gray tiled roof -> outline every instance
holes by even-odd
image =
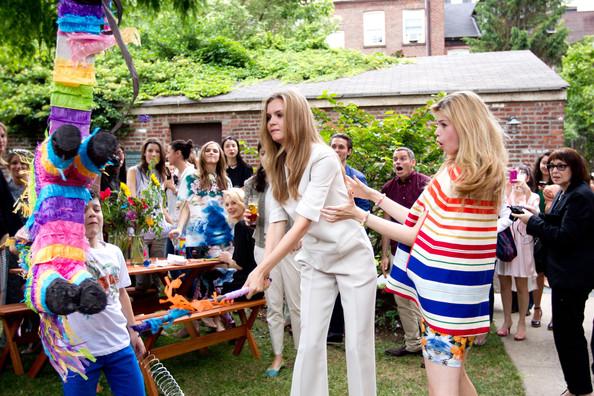
[[[444,35],[446,39],[450,38],[473,37],[480,37],[480,32],[472,15],[475,5],[474,3],[462,3],[460,4],[445,4],[444,11],[444,17],[445,21],[444,26]]]
[[[395,65],[388,68],[370,71],[354,76],[330,81],[293,84],[287,84],[277,80],[266,81],[247,86],[242,86],[226,94],[203,99],[202,103],[259,101],[277,91],[293,87],[309,98],[315,98],[321,95],[325,90],[341,97],[367,97],[432,94],[442,91],[449,92],[460,90],[472,90],[478,93],[543,91],[564,89],[569,85],[543,62],[529,51],[505,51],[501,52],[478,53],[412,58],[412,63]],[[145,102],[143,106],[175,105],[194,103],[185,97],[172,97],[158,98]]]

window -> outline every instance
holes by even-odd
[[[417,10],[403,10],[403,44],[425,43],[425,13],[424,9],[419,9]]]
[[[375,11],[371,12],[365,12],[363,15],[364,37],[364,47],[373,46],[385,46],[385,17],[383,11]]]

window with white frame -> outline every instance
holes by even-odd
[[[418,9],[416,10],[403,10],[403,44],[425,43],[425,9]]]
[[[364,38],[364,46],[383,46],[386,44],[385,35],[385,18],[384,11],[373,11],[369,12],[364,12],[363,16]]]

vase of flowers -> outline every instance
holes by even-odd
[[[130,250],[130,254],[129,258],[132,265],[142,265],[148,258],[148,252],[146,246],[144,242],[144,237],[141,235],[135,235],[131,237]]]
[[[160,235],[162,231],[164,222],[163,209],[164,193],[157,178],[151,173],[149,186],[140,192],[140,196],[132,197],[128,186],[124,183],[120,183],[120,189],[117,193],[107,189],[100,193],[100,197],[104,220],[104,229],[108,236],[109,241],[119,246],[126,257],[130,259],[132,263],[141,264],[148,259],[144,242],[144,236],[148,234]]]

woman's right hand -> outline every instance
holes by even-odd
[[[246,281],[243,287],[249,287],[249,292],[246,298],[250,299],[252,296],[265,290],[269,284],[269,280],[267,274],[263,274],[265,273],[259,268],[261,267],[256,267],[248,276]]]

